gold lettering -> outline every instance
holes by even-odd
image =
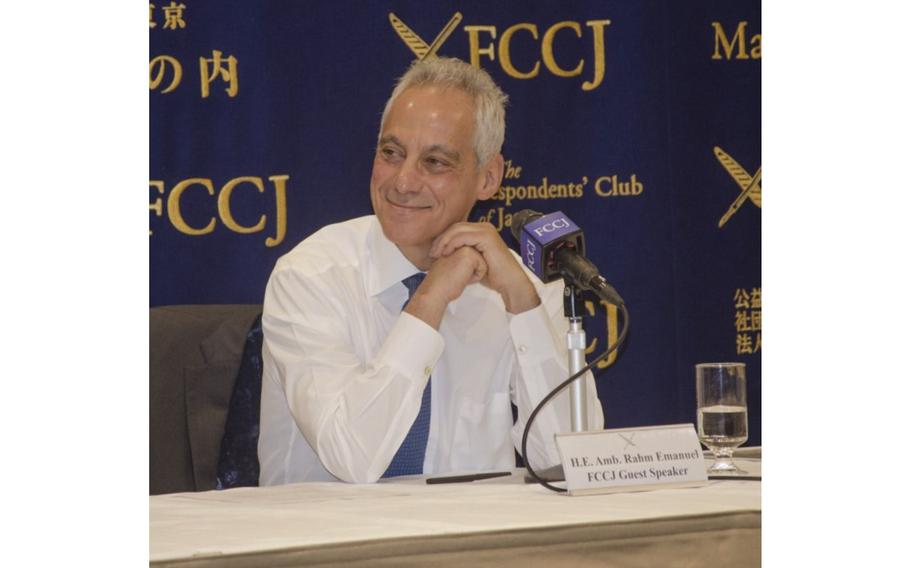
[[[603,300],[599,300],[600,305],[604,307],[606,311],[606,321],[607,345],[612,346],[618,340],[618,308],[610,304]],[[617,352],[615,351],[604,360],[599,361],[596,367],[599,369],[603,369],[613,364],[617,357]],[[589,316],[595,316],[595,307],[593,301],[585,300],[585,307]],[[585,350],[585,354],[589,355],[593,353],[597,347],[598,338],[595,337],[591,343]]]
[[[505,161],[506,170],[504,178],[508,179],[520,177],[522,166],[513,166],[511,159]]]
[[[233,216],[230,207],[230,201],[232,193],[235,187],[241,183],[250,183],[254,185],[260,194],[265,192],[262,179],[258,177],[247,176],[235,178],[226,183],[221,190],[218,197],[218,210],[220,218],[227,228],[237,233],[246,234],[262,231],[265,226],[266,220],[264,213],[257,224],[251,227],[246,227],[239,224]]]
[[[756,34],[752,39],[750,43],[753,46],[750,52],[751,59],[761,59],[761,34]]]
[[[183,29],[186,27],[186,23],[183,19],[183,12],[187,7],[183,4],[177,4],[173,0],[170,5],[162,8],[165,13],[165,19],[164,29],[170,29],[175,30],[179,28]]]
[[[268,178],[275,185],[276,199],[276,236],[267,238],[265,242],[268,247],[272,247],[276,246],[282,242],[286,234],[287,217],[286,200],[286,182],[289,178],[289,175],[275,175]]]
[[[755,351],[753,345],[752,336],[748,334],[744,333],[738,333],[736,342],[737,346],[737,354],[750,354]]]
[[[479,219],[480,222],[487,222],[494,226],[495,230],[500,231],[505,227],[511,227],[512,215],[511,213],[504,213],[504,207],[499,207],[495,209],[490,209],[486,214],[482,215]],[[496,220],[494,223],[494,217],[495,216]]]
[[[640,195],[643,191],[643,184],[636,179],[636,174],[631,174],[631,188],[632,186],[631,195]]]
[[[590,181],[584,175],[579,183],[552,183],[545,175],[540,181],[539,185],[535,184],[519,185],[520,186],[504,185],[500,186],[498,190],[490,199],[505,202],[506,207],[511,207],[513,200],[534,199],[552,199],[579,198],[584,196],[584,186]],[[604,176],[599,181],[610,180],[610,177]],[[609,195],[600,190],[602,196]]]
[[[512,223],[512,217],[513,217],[511,213],[506,213],[503,219],[503,208],[500,207],[499,210],[501,223],[500,224],[500,231],[502,227],[511,227]]]
[[[596,180],[595,185],[595,192],[600,196],[605,197],[613,195],[613,188],[614,180],[612,179],[617,176],[601,176]],[[607,192],[601,189],[601,184],[605,181],[610,184],[610,188]]]
[[[488,46],[481,49],[479,46],[479,32],[485,32],[490,33],[492,40],[496,38],[496,26],[483,26],[478,25],[474,26],[464,26],[464,30],[468,33],[471,65],[480,68],[480,55],[488,55],[491,61],[496,60],[492,41]]]
[[[621,196],[638,196],[642,194],[644,190],[644,184],[637,179],[637,175],[633,173],[630,177],[629,181],[620,181],[618,175],[606,176],[602,176],[596,179],[595,184],[595,190],[596,194],[602,197]]]
[[[618,310],[617,306],[610,304],[603,300],[600,300],[600,304],[606,309],[606,324],[607,340],[608,346],[612,346],[617,342],[618,336]],[[601,361],[602,367],[600,368],[605,368],[613,364],[616,360],[618,352],[614,351],[603,361]]]
[[[152,59],[149,64],[149,86],[150,90],[156,90],[161,83],[164,77],[166,64],[170,64],[173,70],[173,78],[170,85],[161,93],[164,94],[171,92],[178,86],[182,78],[182,65],[173,57],[165,55],[161,55]],[[157,75],[155,72],[157,67]]]
[[[171,222],[176,229],[181,232],[188,235],[201,235],[213,232],[216,224],[214,216],[205,227],[199,230],[189,226],[183,218],[180,207],[180,200],[183,193],[187,188],[193,185],[202,185],[210,195],[214,196],[215,192],[211,180],[206,178],[189,178],[178,183],[173,189],[168,197],[167,205],[168,215]]]
[[[731,57],[734,49],[733,42],[737,42],[738,52],[736,59],[748,59],[745,46],[745,33],[746,21],[740,21],[732,40],[728,39],[720,23],[718,22],[712,22],[712,26],[715,31],[715,49],[711,59],[716,60],[722,59],[720,51],[721,44],[723,46],[725,57],[728,61]]]
[[[748,309],[750,308],[750,296],[749,292],[745,289],[737,288],[734,294],[735,309],[741,308]]]
[[[581,59],[575,69],[568,71],[559,67],[554,58],[553,47],[554,38],[557,31],[564,28],[572,28],[576,33],[577,37],[581,38],[581,30],[580,26],[577,22],[565,21],[552,25],[543,36],[542,55],[545,66],[555,75],[561,77],[573,77],[581,74],[583,67],[584,59]]]
[[[594,75],[591,81],[583,83],[582,88],[585,92],[595,89],[602,83],[605,73],[605,50],[604,27],[611,24],[611,20],[593,20],[586,22],[586,25],[592,28],[594,36]]]
[[[149,204],[149,210],[154,211],[158,217],[162,216],[163,210],[163,200],[159,197]],[[160,180],[150,180],[149,185],[157,190],[159,194],[163,196],[165,189],[164,182]],[[149,229],[149,236],[153,234],[151,229]]]
[[[511,76],[520,79],[529,79],[535,77],[539,74],[540,62],[536,61],[533,68],[530,72],[524,73],[520,72],[512,65],[510,53],[510,44],[512,35],[519,30],[523,29],[530,31],[533,38],[538,39],[537,25],[529,23],[519,23],[508,28],[502,35],[499,42],[499,51],[500,63],[504,71]]]
[[[213,59],[207,59],[200,56],[199,63],[201,82],[202,98],[207,98],[210,93],[209,85],[218,77],[229,84],[225,89],[229,97],[234,98],[239,91],[237,73],[237,61],[235,57],[230,56],[226,59],[222,59],[222,52],[217,50],[213,50]],[[222,65],[227,62],[227,69]],[[212,64],[210,71],[208,63]]]

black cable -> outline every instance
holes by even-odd
[[[543,486],[555,492],[566,492],[567,489],[554,486],[538,476],[531,466],[527,451],[527,440],[532,423],[539,412],[548,402],[572,382],[587,372],[595,365],[615,351],[625,340],[629,327],[629,314],[625,304],[619,304],[619,308],[623,315],[623,328],[616,342],[610,346],[601,354],[579,371],[554,388],[549,394],[544,397],[531,413],[526,424],[522,437],[521,452],[528,473]]]

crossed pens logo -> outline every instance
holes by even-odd
[[[393,28],[398,35],[415,55],[420,60],[433,56],[454,31],[463,18],[461,12],[456,12],[445,26],[438,34],[431,44],[427,44],[417,33],[412,30],[399,18],[395,14],[390,12],[389,19]]]
[[[634,442],[635,432],[633,432],[628,434],[628,438],[621,433],[616,434],[626,443],[622,451],[628,450],[630,446],[637,448],[637,444]]]
[[[722,228],[744,203],[748,198],[756,207],[761,208],[761,167],[759,166],[755,173],[751,174],[734,159],[720,148],[715,146],[714,153],[720,163],[739,187],[740,193],[732,203],[718,222],[718,227]]]

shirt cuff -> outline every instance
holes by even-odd
[[[535,365],[547,360],[553,359],[558,353],[556,346],[560,340],[554,330],[543,303],[538,306],[522,313],[509,316],[510,333],[516,350],[517,356],[521,365]]]
[[[380,362],[394,368],[409,377],[421,377],[425,380],[429,377],[445,346],[444,339],[438,331],[418,318],[406,312],[402,312],[387,337],[377,357]]]

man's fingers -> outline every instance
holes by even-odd
[[[472,282],[478,282],[484,279],[488,271],[488,265],[479,254],[478,257],[478,262],[475,266],[474,275]]]
[[[486,222],[478,223],[464,222],[453,225],[437,238],[431,248],[430,255],[435,258],[448,256],[458,249],[465,246],[475,247],[484,252],[485,244],[495,235],[498,239],[498,235],[492,225]]]
[[[453,259],[457,258],[459,262],[467,263],[465,267],[470,269],[469,283],[477,282],[485,278],[489,268],[485,260],[481,254],[471,247],[462,247],[454,250],[458,253],[452,256]]]
[[[464,246],[457,238],[461,231],[459,228],[460,223],[451,227],[437,237],[430,251],[431,256],[436,258],[448,256],[455,250],[461,246]]]

